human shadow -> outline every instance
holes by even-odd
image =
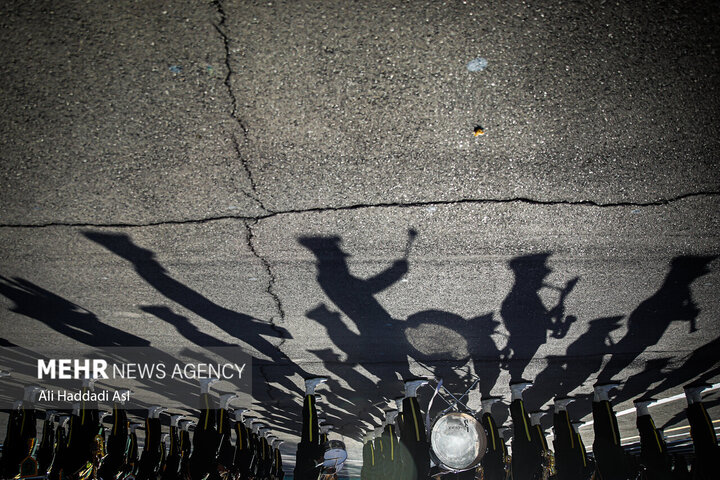
[[[254,359],[259,366],[272,365],[276,367],[289,367],[290,373],[277,379],[289,390],[297,392],[297,386],[288,379],[293,372],[307,377],[305,372],[265,337],[290,339],[290,334],[284,328],[264,322],[245,314],[228,309],[214,302],[171,276],[165,268],[156,260],[154,252],[136,245],[128,235],[90,231],[85,231],[84,236],[130,262],[140,277],[168,299],[210,322],[228,334],[256,350],[271,360]],[[159,313],[161,318],[176,326],[181,334],[190,336],[189,340],[196,342],[202,340],[217,341],[206,336],[199,336],[184,322],[180,322],[176,316],[169,316],[156,309],[152,314]],[[267,386],[269,395],[280,393],[276,388]]]
[[[687,356],[681,366],[664,375],[663,381],[655,387],[646,391],[649,397],[655,396],[675,387],[692,383],[705,383],[710,381],[720,375],[720,359],[717,354],[720,350],[720,336],[700,347]]]
[[[320,360],[331,378],[341,379],[348,384],[350,388],[344,388],[337,382],[332,382],[331,389],[322,392],[327,398],[327,402],[323,402],[323,409],[333,413],[338,406],[351,413],[344,424],[343,435],[359,438],[366,428],[365,423],[372,423],[372,416],[383,417],[383,408],[391,406],[392,392],[400,392],[402,385],[395,372],[399,369],[395,361],[371,361],[374,351],[363,353],[354,348],[360,340],[359,336],[346,327],[339,312],[330,310],[324,303],[306,312],[306,317],[314,321],[325,330],[327,336],[335,345],[335,349],[328,348],[308,350]],[[376,383],[363,372],[364,370],[385,381]],[[373,342],[378,350],[385,348],[377,342]],[[338,350],[342,351],[342,357]]]
[[[373,422],[372,417],[383,417],[383,408],[393,408],[392,398],[402,392],[402,383],[397,379],[398,363],[404,364],[406,356],[426,368],[432,378],[443,379],[444,386],[454,392],[461,392],[473,384],[473,378],[462,374],[462,368],[472,358],[475,363],[475,374],[480,376],[480,389],[489,392],[495,384],[500,371],[496,347],[490,336],[498,322],[492,320],[491,315],[469,320],[448,312],[430,310],[411,315],[406,322],[400,324],[409,340],[404,341],[404,349],[396,349],[404,358],[390,362],[373,362],[365,358],[357,359],[352,353],[357,346],[358,336],[344,325],[339,312],[329,310],[324,303],[307,312],[306,316],[324,327],[329,337],[344,356],[331,349],[311,350],[323,363],[326,370],[334,377],[343,379],[351,388],[347,389],[334,385],[327,394],[330,405],[344,408],[352,413],[351,420],[344,423],[344,433],[350,436],[359,435]],[[398,340],[394,336],[390,345],[385,344],[386,339],[379,340],[376,336],[373,342],[379,349],[396,348]],[[381,379],[391,379],[384,384],[388,389],[383,389],[380,382],[375,382],[362,373],[362,369]],[[447,406],[438,401],[435,405],[440,411]],[[439,339],[448,341],[440,345]],[[417,335],[413,336],[412,331],[416,331]]]
[[[408,343],[403,334],[401,326],[397,320],[392,318],[375,297],[380,292],[388,288],[401,279],[408,272],[408,263],[406,258],[398,259],[390,266],[373,276],[365,279],[357,277],[351,273],[347,261],[348,254],[340,248],[341,238],[335,236],[301,237],[297,241],[312,252],[317,260],[317,281],[328,299],[358,327],[359,335],[352,332],[340,321],[336,321],[328,315],[322,315],[314,319],[321,321],[336,346],[348,354],[348,363],[357,364],[365,358],[372,360],[364,365],[371,373],[385,375],[388,370],[377,371],[384,362],[392,363],[402,377],[408,378],[410,373],[406,362],[397,362],[397,353],[407,347]],[[374,341],[382,331],[383,343]],[[394,348],[385,348],[391,344]]]
[[[156,305],[154,306],[140,306],[140,310],[150,314],[166,322],[171,325],[186,339],[199,346],[208,347],[225,347],[234,346],[233,344],[226,342],[206,333],[201,331],[186,318],[173,312],[170,308],[165,306]]]
[[[232,347],[237,345],[226,342],[213,336],[201,331],[185,317],[175,313],[169,308],[165,306],[141,306],[140,309],[145,312],[151,314],[160,319],[175,327],[178,332],[186,339],[201,347]],[[254,375],[252,381],[252,386],[253,390],[261,391],[265,389],[265,379],[259,375]],[[228,360],[234,360],[231,356]],[[205,361],[202,358],[197,361]]]
[[[682,408],[674,415],[665,422],[660,428],[667,429],[686,422],[688,421],[687,416],[687,412],[686,408]],[[717,398],[713,400],[707,400],[703,401],[705,408],[709,410],[720,405],[720,398]]]
[[[91,348],[81,348],[76,345],[72,347],[75,354],[101,358],[123,364],[141,362],[145,359],[149,365],[162,360],[168,362],[173,359],[165,353],[152,347],[147,340],[101,322],[95,314],[52,292],[24,279],[0,276],[0,293],[14,302],[9,310],[40,322],[50,327],[58,334],[86,345]],[[7,401],[21,390],[23,385],[13,377],[37,378],[38,366],[38,359],[47,360],[47,348],[62,342],[45,340],[44,345],[35,351],[22,348],[5,339],[0,339],[0,363],[12,372],[11,376],[0,379],[5,394],[7,384],[15,384],[12,394],[0,398]],[[81,380],[44,378],[37,384],[73,389],[80,389]],[[161,390],[167,384],[151,376],[134,379],[151,390]],[[182,384],[173,389],[164,388],[165,395],[172,400],[177,400],[182,397]],[[131,403],[139,404],[134,398]]]
[[[541,346],[547,342],[548,334],[557,339],[564,338],[571,323],[575,321],[575,317],[564,315],[564,302],[578,281],[577,277],[570,280],[561,288],[545,283],[545,279],[553,271],[546,265],[550,253],[543,253],[516,257],[510,260],[508,264],[514,275],[514,283],[511,290],[501,304],[500,313],[509,336],[507,345],[503,351],[504,363],[510,374],[512,383],[523,379],[523,373]],[[559,292],[558,303],[550,309],[546,308],[539,295],[541,288],[550,288]]]
[[[306,312],[306,316],[321,326],[336,348],[344,354],[342,358],[332,350],[314,351],[327,370],[348,382],[352,389],[341,394],[361,406],[357,410],[363,422],[372,423],[372,417],[382,417],[382,411],[378,411],[377,400],[391,407],[390,399],[402,392],[402,384],[398,378],[410,378],[408,358],[421,367],[426,368],[430,376],[442,379],[448,389],[463,392],[474,380],[462,369],[471,359],[480,378],[480,390],[488,396],[500,373],[499,350],[491,337],[499,323],[493,319],[491,313],[467,319],[453,313],[439,310],[425,310],[411,315],[406,319],[394,319],[377,300],[376,295],[400,280],[408,270],[407,254],[377,274],[365,279],[352,275],[347,259],[350,255],[341,248],[341,238],[336,236],[300,237],[298,241],[316,256],[317,281],[328,299],[339,311],[333,311],[324,303]],[[358,329],[352,329],[343,321],[342,314]],[[412,230],[409,235],[408,246],[414,237]],[[359,401],[356,392],[363,392]]]
[[[58,333],[90,346],[148,346],[150,342],[142,338],[101,322],[96,315],[84,308],[77,305],[62,297],[27,280],[17,277],[10,279],[0,275],[0,294],[14,302],[11,311],[36,320],[44,324]]]
[[[653,295],[641,303],[629,316],[627,322],[627,333],[610,351],[612,357],[597,377],[600,383],[609,382],[618,375],[648,348],[658,343],[672,322],[688,322],[690,334],[697,330],[696,321],[699,310],[692,297],[690,287],[693,282],[709,272],[708,266],[717,256],[680,256],[671,260],[670,269],[662,285]]]
[[[408,355],[415,360],[429,366],[435,378],[442,378],[445,385],[457,391],[463,391],[475,382],[470,377],[458,375],[463,366],[472,360],[475,376],[479,377],[478,387],[482,395],[488,397],[500,374],[500,352],[492,337],[500,323],[493,319],[493,314],[489,313],[468,319],[453,313],[434,309],[419,312],[409,316],[404,325],[404,333],[410,344]]]
[[[636,373],[623,382],[613,401],[617,403],[621,403],[627,400],[636,399],[640,397],[645,398],[649,397],[648,392],[652,384],[656,382],[663,377],[663,373],[672,360],[672,357],[662,357],[660,358],[652,358],[646,361],[642,370]]]
[[[576,389],[584,385],[602,366],[604,356],[608,348],[612,346],[611,332],[621,327],[620,322],[624,316],[614,316],[589,320],[587,330],[568,346],[564,355],[548,356],[548,365],[534,380],[533,388],[528,392],[528,398],[532,399],[533,404],[542,405],[554,398],[561,398],[567,396]]]

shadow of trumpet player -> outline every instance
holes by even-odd
[[[545,283],[545,279],[552,271],[546,264],[550,254],[544,253],[517,257],[510,260],[509,265],[514,275],[514,285],[501,306],[500,312],[509,335],[508,344],[502,352],[503,368],[509,370],[512,381],[520,381],[526,367],[541,346],[547,342],[548,330],[552,337],[558,339],[563,338],[577,317],[565,315],[565,301],[578,282],[578,277],[571,279],[562,288]],[[554,307],[547,309],[538,294],[543,287],[559,291],[559,299]]]

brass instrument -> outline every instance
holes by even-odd
[[[543,469],[542,480],[548,480],[552,476],[556,474],[555,459],[553,451],[547,448],[543,453],[543,461],[542,463]]]

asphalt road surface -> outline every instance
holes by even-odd
[[[379,421],[388,402],[401,394],[402,376],[440,378],[458,394],[480,377],[468,400],[477,409],[481,393],[509,397],[509,381],[522,377],[537,381],[526,397],[529,411],[549,407],[554,395],[578,395],[570,413],[589,422],[592,384],[612,378],[624,383],[616,398],[622,437],[637,442],[632,399],[648,395],[665,400],[650,411],[672,440],[688,437],[681,386],[695,380],[720,383],[720,142],[718,134],[720,103],[720,8],[716,2],[461,2],[274,2],[5,1],[0,9],[0,132],[0,321],[3,343],[34,351],[49,347],[68,352],[81,346],[142,345],[177,350],[185,346],[238,345],[253,355],[252,397],[243,401],[282,438],[287,472],[291,470],[299,424],[303,375],[328,375],[331,379],[318,404],[350,448],[350,475],[358,473],[361,434]],[[140,385],[135,398],[140,406],[163,396]],[[717,390],[707,396],[712,418],[720,419]],[[592,427],[582,428],[585,444],[592,445]],[[433,390],[427,387],[419,393],[424,408]],[[493,413],[506,418],[507,406]]]

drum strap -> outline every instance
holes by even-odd
[[[433,402],[443,384],[443,380],[441,379],[436,387],[432,397],[428,405],[428,407],[426,415],[426,432],[430,432],[430,412],[432,408]]]
[[[496,451],[497,447],[496,447],[494,431],[495,431],[495,427],[494,427],[492,418],[493,417],[489,416],[487,417],[488,423],[490,428],[488,429],[491,436],[493,451]]]

